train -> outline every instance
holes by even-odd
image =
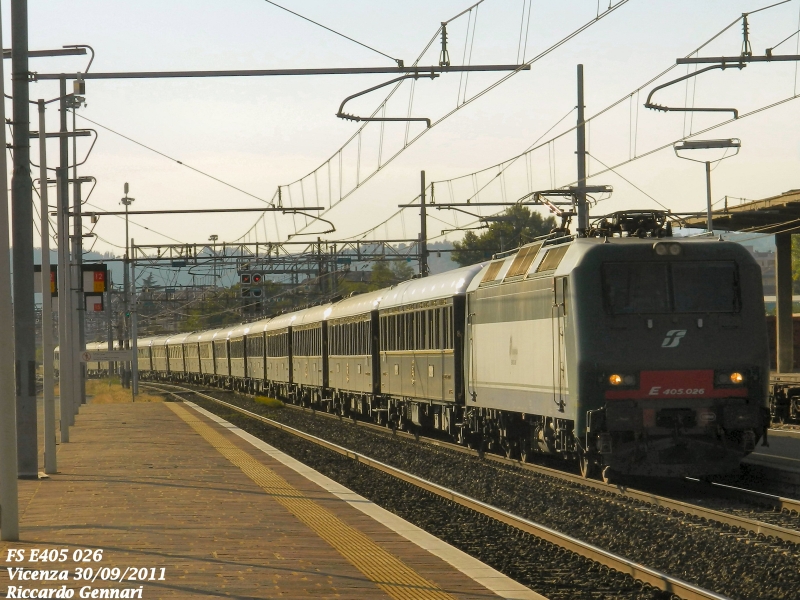
[[[606,235],[588,237],[552,235],[481,263],[260,320],[214,330],[138,339],[138,373],[143,380],[189,382],[275,397],[294,403],[403,430],[435,434],[475,448],[530,462],[538,453],[574,460],[584,477],[616,478],[637,476],[705,478],[734,471],[759,441],[767,442],[769,355],[760,267],[741,245],[702,237],[682,238],[661,235]]]

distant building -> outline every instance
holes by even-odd
[[[764,291],[764,296],[774,296],[776,292],[775,271],[775,251],[760,251],[755,249],[751,246],[743,245],[743,247],[749,251],[761,268]]]

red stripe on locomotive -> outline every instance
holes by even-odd
[[[610,390],[605,393],[605,399],[640,399],[647,398],[660,399],[683,398],[709,398],[742,397],[747,395],[747,389],[742,387],[732,388],[714,388],[714,370],[676,370],[672,371],[641,371],[638,389]]]

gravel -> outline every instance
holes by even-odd
[[[733,598],[774,600],[795,599],[800,585],[800,546],[759,536],[717,523],[590,492],[585,488],[563,483],[553,478],[484,461],[472,456],[355,426],[345,420],[339,421],[292,409],[269,409],[237,394],[214,391],[220,398],[367,455],[508,511],[702,587]],[[480,556],[476,556],[516,579],[507,564],[526,572],[524,566],[531,556],[539,556],[538,550],[529,554],[514,543],[511,555],[501,559],[502,568]],[[394,511],[392,495],[379,499],[335,476],[336,469],[330,472],[320,469],[327,475]],[[204,406],[219,414],[221,410],[244,429],[252,426],[253,421],[207,401]],[[478,549],[494,538],[483,532],[474,541]],[[260,424],[261,430],[273,437],[278,431]],[[296,457],[318,469],[311,457]],[[552,593],[533,588],[554,599]],[[407,504],[403,499],[395,513]],[[394,482],[387,489],[397,489],[398,483]],[[298,443],[293,436],[289,449]],[[347,459],[336,464],[343,469]],[[618,597],[602,595],[586,597]]]
[[[372,501],[552,600],[592,599],[597,600],[668,600],[673,596],[637,582],[629,576],[613,571],[575,554],[415,487],[374,469],[242,415],[212,402],[200,399],[195,402]]]

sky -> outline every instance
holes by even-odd
[[[368,124],[358,136],[359,125],[334,116],[343,98],[392,79],[392,75],[86,81],[86,106],[78,110],[77,126],[96,128],[100,137],[79,173],[98,179],[84,210],[118,210],[126,181],[137,210],[262,207],[280,192],[284,206],[323,206],[336,231],[323,237],[341,239],[359,235],[392,217],[366,237],[413,238],[419,233],[418,211],[409,209],[397,214],[399,204],[412,202],[419,193],[421,170],[434,185],[435,201],[514,201],[531,191],[571,185],[575,180],[576,64],[584,64],[587,118],[620,101],[588,125],[590,185],[613,185],[613,195],[598,197],[593,216],[629,208],[667,208],[676,212],[705,211],[704,165],[678,158],[669,146],[673,141],[729,120],[730,113],[656,113],[642,107],[652,87],[688,73],[678,66],[645,87],[640,87],[712,38],[741,15],[771,4],[766,0],[629,0],[570,40],[477,99],[473,97],[505,75],[496,73],[445,74],[438,78],[403,83],[385,106],[386,117],[411,114],[436,121],[467,99],[467,103],[428,131],[422,123]],[[393,61],[260,0],[213,2],[209,0],[74,0],[70,2],[29,2],[29,48],[52,49],[68,44],[89,44],[96,52],[91,72],[393,66]],[[741,152],[716,164],[712,177],[713,201],[765,198],[800,186],[800,98],[747,116],[743,115],[800,93],[794,61],[707,73],[658,93],[655,102],[676,106],[736,107],[744,117],[701,134],[696,139],[741,138]],[[448,25],[451,64],[514,64],[534,57],[607,10],[606,0],[487,0]],[[468,1],[281,0],[282,5],[409,64],[414,62],[441,25],[471,5]],[[213,233],[222,241],[266,241],[313,240],[329,226],[303,216],[242,214],[135,217],[130,234],[137,244],[204,243]],[[800,29],[800,0],[793,0],[749,17],[751,48],[757,56]],[[119,255],[124,244],[124,222],[109,216],[100,218],[86,247]],[[461,234],[440,232],[475,219],[445,210],[432,210],[428,227],[431,238],[454,240]],[[700,56],[739,55],[743,43],[739,22],[701,50]],[[86,70],[86,57],[31,59],[34,72],[74,72]],[[345,111],[368,116],[382,103],[391,86],[349,102]],[[56,82],[31,83],[31,99],[56,97]],[[1,1],[4,47],[10,47],[9,1]],[[438,64],[440,44],[437,38],[419,62],[423,65]],[[562,136],[510,165],[503,162],[562,132]],[[797,54],[797,34],[777,48],[774,54]],[[57,128],[58,112],[48,109],[47,129]],[[10,93],[10,61],[5,61],[5,90]],[[82,161],[90,144],[82,138],[77,154]],[[474,214],[490,214],[498,209],[476,208]],[[53,165],[57,148],[47,146]]]

